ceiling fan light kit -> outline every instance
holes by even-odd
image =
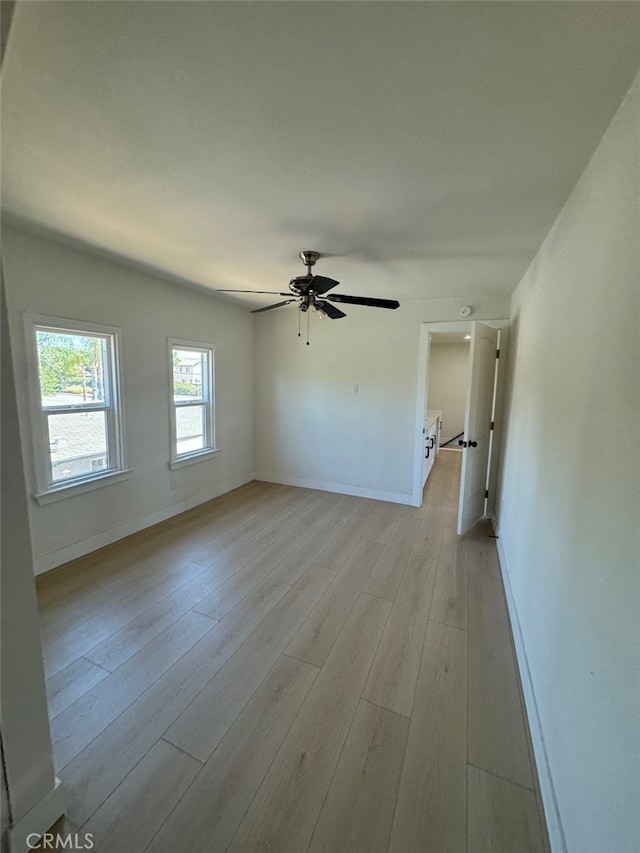
[[[331,303],[336,302],[346,304],[389,309],[396,309],[400,306],[397,300],[353,296],[336,293],[329,294],[328,291],[339,285],[338,281],[326,277],[313,274],[312,269],[321,256],[318,251],[304,250],[298,254],[307,269],[306,274],[292,278],[289,283],[290,293],[271,291],[218,289],[218,292],[247,293],[268,293],[281,296],[287,296],[291,298],[254,310],[250,313],[261,313],[293,303],[297,301],[299,312],[307,314],[307,345],[309,345],[308,327],[309,309],[313,310],[319,318],[340,319],[348,315]],[[300,337],[300,328],[297,333]]]

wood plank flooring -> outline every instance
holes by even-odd
[[[486,522],[461,538],[455,532],[461,454],[443,452],[437,457],[420,509],[256,481],[163,524],[39,577],[38,587],[56,769],[68,792],[67,816],[58,830],[94,834],[96,853],[252,853],[257,850],[278,853],[430,853],[528,853],[548,850],[495,546]]]

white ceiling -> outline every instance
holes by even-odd
[[[308,2],[57,2],[19,2],[14,18],[3,75],[3,205],[12,215],[206,287],[251,287],[278,291],[303,270],[296,253],[306,247],[336,256],[321,260],[317,272],[342,280],[342,292],[411,299],[508,293],[515,287],[589,159],[636,73],[640,54],[640,4],[633,2]],[[271,297],[253,297],[253,304],[267,304]]]

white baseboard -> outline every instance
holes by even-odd
[[[64,791],[61,781],[56,777],[53,788],[42,798],[15,824],[10,827],[8,832],[10,853],[24,853],[30,849],[27,838],[31,837],[33,847],[35,844],[35,837],[44,835],[64,813],[65,808],[64,797]]]
[[[257,472],[255,479],[266,482],[312,489],[395,503],[408,505],[412,505],[412,495],[408,494],[390,492],[374,489],[312,479],[292,477],[284,477],[271,473]]]
[[[491,513],[491,520],[497,537],[496,541],[499,561],[511,626],[515,650],[528,721],[548,833],[552,853],[567,853],[567,849],[547,752],[524,640],[509,576],[509,572],[496,517]]]
[[[224,482],[208,492],[194,496],[186,500],[166,507],[148,515],[134,519],[114,527],[88,538],[35,558],[35,574],[39,575],[67,562],[82,556],[163,521],[197,506],[256,479],[254,473]]]

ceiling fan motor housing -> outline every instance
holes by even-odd
[[[298,295],[305,292],[313,276],[309,275],[305,275],[301,276],[298,276],[290,280],[289,285],[290,290],[295,294]]]

